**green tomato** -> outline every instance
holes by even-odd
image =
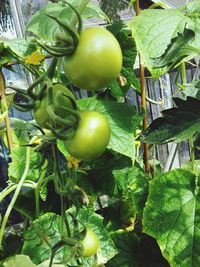
[[[80,111],[79,113],[80,117],[80,121],[74,134],[71,139],[65,141],[65,146],[69,153],[74,157],[81,160],[92,160],[102,155],[106,149],[110,139],[110,133],[111,133],[109,124],[107,120],[104,115],[98,112],[94,111]]]
[[[71,82],[78,87],[84,89],[92,91],[98,90],[107,87],[112,81],[116,79],[120,72],[122,67],[122,54],[120,46],[117,40],[112,33],[105,29],[96,27],[94,28],[88,28],[82,31],[80,35],[79,43],[73,55],[64,57],[63,62],[63,68],[66,75]]]
[[[61,107],[63,106],[67,108],[73,109],[73,107],[72,103],[68,97],[75,101],[75,100],[74,96],[70,90],[63,85],[61,84],[57,84],[53,85],[53,90],[52,95],[53,93],[53,105],[55,113],[62,118],[66,117],[64,116],[69,116],[69,113]],[[46,124],[48,123],[52,124],[52,121],[49,116],[47,111],[48,101],[48,92],[46,91],[43,97],[40,102],[39,106],[33,111],[33,115],[36,121],[40,126],[44,128],[49,129],[49,126]],[[63,93],[64,95],[61,94]]]
[[[83,246],[83,257],[88,257],[92,256],[96,253],[99,246],[99,241],[98,237],[94,232],[93,230],[89,229],[87,229],[86,234],[86,235],[82,241],[81,242]]]

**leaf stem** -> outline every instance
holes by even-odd
[[[192,171],[195,171],[195,149],[193,141],[193,140],[192,136],[189,140],[191,151],[191,157],[192,167]]]
[[[0,202],[8,195],[12,192],[17,188],[18,184],[14,184],[7,186],[0,194]],[[28,183],[30,182],[27,182],[23,183],[22,187],[23,185],[23,187],[35,189],[35,188],[34,184]]]
[[[35,206],[36,208],[35,213],[36,219],[39,217],[40,213],[40,192],[41,186],[45,177],[46,171],[45,171],[48,164],[47,160],[45,160],[42,171],[41,170],[41,174],[35,189]]]
[[[81,0],[79,6],[76,8],[78,13],[79,13],[81,16],[83,12],[89,2],[89,0]],[[77,16],[75,13],[72,17],[70,22],[71,26],[75,26],[78,21]]]
[[[161,2],[158,2],[153,4],[148,8],[150,9],[154,9],[158,7],[161,7],[165,9],[170,9],[171,7],[165,3]]]
[[[182,62],[181,65],[181,70],[182,78],[182,82],[183,86],[187,84],[187,75],[185,62]]]

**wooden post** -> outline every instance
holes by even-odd
[[[140,75],[141,93],[141,106],[144,110],[146,113],[146,97],[145,80],[145,76],[144,65],[141,57],[139,53],[139,59],[140,71]],[[149,153],[148,144],[145,143],[144,146],[144,158],[145,170],[148,175],[150,174],[149,156]],[[140,5],[139,0],[136,0],[136,15],[138,16],[140,12]],[[145,130],[147,127],[147,116],[145,115],[143,122],[143,129]]]
[[[10,120],[7,112],[5,119],[6,131],[7,140],[8,142],[8,146],[10,150],[10,152],[13,147],[12,135],[10,123]],[[0,71],[0,90],[1,100],[7,108],[7,104],[5,90],[5,81],[4,76],[1,68]]]

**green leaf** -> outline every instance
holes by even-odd
[[[55,35],[62,32],[61,28],[57,22],[51,18],[47,16],[47,14],[59,17],[64,19],[69,22],[73,14],[74,16],[74,11],[67,5],[62,2],[57,2],[59,3],[50,3],[42,9],[33,15],[30,21],[27,26],[27,30],[35,35],[41,39],[46,41],[51,42],[55,40]],[[108,18],[104,12],[97,6],[93,4],[90,3],[86,8],[83,13],[81,17],[83,18],[81,19],[86,19],[94,17],[97,18],[103,18],[107,20],[108,20]],[[79,6],[80,2],[79,0],[70,0],[69,3],[71,4],[76,8]]]
[[[100,264],[105,263],[117,254],[117,251],[113,241],[105,228],[103,224],[103,217],[87,209],[82,208],[79,212],[77,218],[79,220],[87,227],[91,229],[95,232],[99,239],[100,244],[100,248],[99,248],[97,253],[98,263]],[[82,259],[82,263],[86,266],[91,267],[95,259],[94,255],[93,257],[88,258],[84,258]],[[71,212],[75,214],[75,209],[73,208],[68,210]]]
[[[126,232],[122,230],[118,230],[111,235],[119,252],[116,256],[109,261],[107,265],[110,267],[148,267],[169,267],[167,262],[162,256],[159,248],[155,240],[149,236],[142,234],[139,238],[135,233],[131,232]]]
[[[193,31],[189,30],[185,30],[183,34],[179,34],[176,38],[172,39],[172,43],[168,46],[167,51],[160,57],[153,59],[152,57],[149,62],[150,62],[151,66],[153,66],[152,73],[156,75],[158,69],[161,72],[165,73],[169,71],[179,65],[184,57],[185,61],[189,60],[189,59],[194,57],[197,53],[190,48],[189,45],[190,41],[194,39],[194,35]]]
[[[177,36],[178,33],[183,33],[184,27],[187,20],[183,13],[181,11],[173,9],[165,10],[156,10],[148,9],[150,10],[145,10],[141,12],[139,16],[136,17],[131,21],[128,24],[132,31],[133,38],[135,39],[138,50],[141,54],[143,56],[144,60],[148,67],[150,67],[149,60],[151,58],[157,58],[163,55],[167,49],[170,44],[172,39]]]
[[[14,57],[11,51],[10,50],[5,48],[5,46],[4,41],[3,43],[0,39],[0,66],[4,66],[4,65],[13,61]]]
[[[125,25],[122,21],[118,21],[110,25],[106,28],[113,33],[118,41],[121,47],[123,56],[123,64],[121,72],[121,75],[126,79],[126,83],[125,85],[121,85],[119,81],[115,80],[110,86],[112,94],[112,95],[117,97],[121,96],[125,96],[127,92],[130,88],[132,86],[137,89],[136,90],[140,91],[140,85],[139,81],[136,77],[133,70],[133,66],[134,66],[137,54],[136,45],[134,39],[130,37],[130,33],[128,32],[124,29]]]
[[[9,177],[11,180],[18,181],[22,176],[24,171],[26,158],[26,147],[16,147],[12,149],[11,154],[12,161],[13,162],[9,163],[9,167],[8,171],[9,173]],[[37,152],[33,151],[33,148],[29,148],[31,149],[30,158],[30,166],[28,174],[26,179],[33,180],[35,180],[39,178],[39,171],[38,167],[41,161],[41,155]]]
[[[180,142],[191,137],[196,133],[199,132],[200,122],[200,100],[192,97],[188,97],[186,101],[179,98],[174,98],[174,101],[177,107],[162,111],[163,117],[155,119],[139,138],[142,141],[151,144],[161,144],[166,143],[171,141]]]
[[[96,18],[100,18],[106,20],[108,23],[109,21],[109,17],[105,14],[106,13],[102,11],[97,5],[93,3],[89,3],[83,13],[82,17],[83,19]],[[77,3],[79,3],[79,0],[77,0]]]
[[[134,233],[122,231],[112,233],[112,237],[119,252],[115,257],[108,262],[108,267],[140,267],[139,262],[139,239]]]
[[[17,146],[22,145],[22,146],[27,144],[28,143],[29,143],[31,136],[40,134],[39,130],[29,121],[25,121],[20,119],[14,118],[10,118],[10,122],[12,130],[12,132],[13,144]],[[1,122],[0,125],[0,132],[4,132],[6,129],[5,122]]]
[[[6,41],[4,45],[5,45],[6,48],[10,50],[15,57],[18,58],[24,59],[26,56],[31,54],[37,49],[35,45],[28,42],[28,39],[22,38],[16,38],[18,39],[14,39]]]
[[[185,163],[182,167],[184,169],[188,170],[192,172],[193,170],[194,169],[195,169],[195,173],[198,174],[200,174],[200,160],[195,160],[194,163],[191,161]]]
[[[29,190],[20,194],[19,195],[15,203],[14,208],[16,210],[22,215],[26,217],[31,220],[33,220],[35,217],[35,190],[31,189],[31,191],[29,188]]]
[[[127,157],[121,156],[116,156],[112,158],[108,156],[104,158],[102,157],[98,160],[93,163],[93,168],[88,174],[90,185],[92,185],[94,189],[94,192],[98,195],[101,202],[100,208],[105,210],[103,212],[105,221],[107,221],[107,229],[113,230],[125,227],[131,225],[133,220],[137,215],[141,217],[148,193],[148,186],[149,180],[145,173],[141,168],[136,165],[132,166],[131,160]]]
[[[42,263],[36,266],[39,267],[49,267],[49,265],[50,261],[48,260],[46,261],[45,261]],[[56,263],[51,265],[53,266],[51,267],[65,267],[65,265],[60,264]]]
[[[35,264],[38,264],[48,259],[50,259],[51,253],[50,249],[44,241],[42,241],[39,235],[40,231],[52,246],[56,244],[61,238],[59,231],[60,223],[60,216],[57,215],[52,213],[46,213],[38,219],[34,221],[28,229],[26,233],[26,236],[22,251],[23,254],[29,255],[32,260]],[[62,260],[63,253],[64,252],[59,250],[59,253],[56,254],[55,259],[58,260]]]
[[[7,260],[6,261],[3,266],[6,267],[18,267],[16,266],[25,267],[36,267],[36,265],[32,263],[32,262],[28,256],[22,255],[17,255]]]
[[[192,172],[180,169],[177,169],[156,177],[150,184],[149,194],[145,210],[144,208],[143,227],[143,231],[157,240],[163,255],[169,261],[170,267],[198,267],[200,263],[199,242],[200,234],[199,230],[200,226],[200,205],[199,182],[197,177]]]
[[[128,24],[132,30],[132,34],[136,42],[137,48],[142,56],[147,67],[151,72],[155,79],[156,78],[174,68],[183,61],[186,61],[192,58],[199,53],[200,44],[199,24],[200,26],[200,5],[199,1],[193,2],[184,7],[179,9],[169,9],[165,10],[159,9],[155,10],[151,9],[142,11],[139,16],[135,18],[130,22]]]
[[[195,80],[193,81],[192,82],[192,83],[188,85],[187,86],[184,90],[181,91],[181,95],[182,94],[184,99],[187,99],[188,96],[195,98],[200,99],[200,80]]]
[[[25,254],[29,255],[33,262],[37,264],[49,259],[51,255],[51,252],[48,245],[40,238],[39,233],[43,235],[45,239],[53,246],[59,241],[61,240],[60,230],[60,226],[61,220],[60,216],[52,213],[46,213],[38,219],[34,221],[27,231],[25,240],[24,245],[22,251]],[[92,229],[96,233],[99,238],[100,242],[100,247],[98,253],[99,261],[102,260],[105,262],[113,257],[117,252],[114,244],[108,233],[103,225],[103,217],[100,216],[89,210],[85,209],[80,209],[77,216],[76,208],[70,208],[66,213],[67,217],[70,227],[71,234],[75,233],[74,232],[74,222],[71,215],[69,213],[74,215],[79,222],[83,225]],[[64,246],[58,251],[54,257],[55,261],[62,261],[64,256],[65,259],[70,256],[71,251],[69,246]],[[90,267],[95,258],[94,256],[87,259],[83,258],[81,260],[84,264],[84,266]],[[63,233],[67,236],[66,229]],[[73,265],[73,259],[72,262]]]
[[[129,107],[124,103],[118,103],[109,101],[99,100],[95,98],[85,98],[77,101],[79,108],[83,110],[94,110],[100,112],[106,116],[110,125],[111,129],[111,136],[108,148],[113,150],[121,154],[128,156],[134,160],[135,154],[134,133],[138,125],[142,121],[142,117],[136,114],[136,112],[133,107]]]

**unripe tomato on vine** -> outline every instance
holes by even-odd
[[[74,157],[81,160],[91,160],[95,159],[103,154],[109,142],[111,132],[109,124],[106,118],[102,113],[94,111],[79,111],[80,120],[78,125],[76,129],[73,136],[65,142],[65,146],[69,153]]]
[[[63,108],[63,107],[71,109],[73,109],[73,106],[71,101],[70,100],[71,98],[74,102],[75,100],[74,96],[70,90],[63,85],[61,84],[54,84],[52,88],[53,101],[53,105],[55,110],[56,115],[60,116],[61,117],[69,116],[68,112],[64,109]],[[47,111],[47,106],[49,105],[48,100],[48,95],[47,91],[46,91],[40,102],[39,106],[33,111],[33,114],[36,121],[40,126],[46,129],[49,129],[48,123],[51,124],[53,123]]]
[[[99,247],[99,239],[98,237],[94,231],[88,228],[86,231],[86,234],[84,238],[81,242],[83,247],[83,257],[90,257],[94,255],[97,251]]]
[[[111,82],[117,78],[120,73],[122,66],[122,53],[121,48],[117,40],[112,33],[105,29],[101,28],[93,27],[95,28],[88,28],[82,31],[80,35],[79,43],[75,51],[72,55],[64,57],[63,62],[63,68],[66,75],[71,82],[78,87],[84,89],[92,91],[98,90],[107,87]]]

